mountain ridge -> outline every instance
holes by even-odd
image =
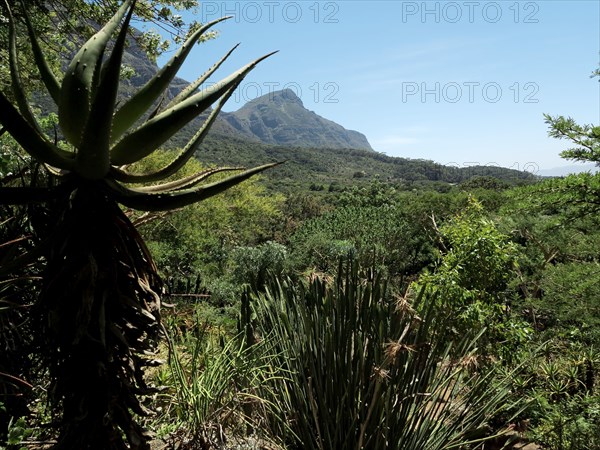
[[[268,144],[321,148],[341,148],[373,150],[366,137],[358,131],[350,130],[305,108],[302,101],[292,89],[286,89],[266,94],[249,101],[234,112],[221,112],[212,127],[211,133],[232,135]],[[132,39],[123,59],[123,64],[132,67],[135,72],[131,78],[123,81],[122,93],[126,98],[136,89],[144,85],[159,69],[155,62],[149,61],[144,51]],[[169,88],[167,97],[172,98],[190,83],[176,76]],[[198,129],[201,123],[197,119],[191,123],[192,128]],[[189,134],[185,129],[184,134]]]
[[[350,130],[305,108],[302,101],[293,90],[288,89],[267,93],[248,102],[236,111],[227,113],[221,113],[221,119],[238,135],[268,144],[318,148],[341,148],[373,150],[366,137],[358,131]],[[222,132],[228,128],[224,124],[220,124],[215,127]]]
[[[359,149],[348,149],[295,147],[267,144],[231,136],[209,134],[197,155],[204,164],[220,166],[229,165],[249,167],[275,161],[286,161],[285,164],[264,173],[263,177],[267,180],[270,187],[278,191],[289,192],[298,189],[320,190],[325,189],[333,190],[356,185],[362,185],[380,181],[388,182],[400,187],[411,188],[426,185],[437,186],[443,189],[476,178],[492,177],[513,184],[531,183],[539,179],[534,174],[495,166],[479,166],[459,167],[447,166],[428,160],[393,157],[374,151]]]
[[[365,136],[358,132],[349,130],[304,108],[302,101],[292,90],[282,90],[254,99],[234,112],[222,112],[195,156],[208,165],[237,165],[249,167],[276,161],[289,161],[264,175],[270,182],[287,190],[302,185],[324,186],[333,184],[346,185],[382,180],[408,185],[432,182],[459,183],[473,177],[490,176],[516,183],[533,181],[537,178],[531,174],[503,168],[477,167],[459,169],[424,160],[388,156],[373,150]],[[159,69],[135,43],[133,38],[124,56],[123,65],[133,67],[134,73],[131,78],[122,80],[119,92],[120,101],[127,99],[155,74]],[[298,139],[298,133],[289,133],[286,128],[302,120],[306,118],[316,122],[316,126],[331,125],[333,138],[316,138],[317,142],[306,143]],[[202,125],[207,116],[207,111],[186,126],[163,146],[166,150],[183,148]],[[32,99],[44,113],[55,112],[56,106],[49,97],[38,94]],[[176,77],[171,84],[164,101],[170,100],[190,82]],[[264,133],[262,138],[271,141],[264,143],[255,133]],[[337,133],[342,131],[348,133],[344,139]],[[272,133],[279,133],[279,142]],[[257,117],[262,108],[262,117]],[[236,122],[238,129],[235,133]]]
[[[296,183],[351,183],[379,179],[403,183],[439,182],[448,183],[459,183],[473,177],[490,176],[512,182],[531,182],[537,178],[533,174],[504,168],[486,167],[472,167],[460,169],[441,165],[432,161],[388,156],[373,150],[365,136],[357,131],[349,130],[304,108],[302,101],[290,88],[264,95],[248,102],[234,112],[221,112],[198,153],[198,157],[207,164],[249,166],[269,162],[287,160],[287,164],[265,175],[277,183],[287,182]],[[319,123],[333,124],[334,129],[346,131],[350,144],[338,135],[336,140],[323,140],[319,142],[303,143],[295,136],[286,135],[286,127],[290,124],[279,114],[272,116],[273,111],[281,112],[297,121],[298,117],[309,118]],[[133,87],[141,85],[158,70],[158,66],[150,61],[140,48],[132,44],[127,61],[137,73],[128,83]],[[182,148],[201,125],[207,115],[203,114],[178,133],[169,143],[169,148]],[[189,83],[176,77],[169,90],[169,96],[174,96]],[[271,133],[279,131],[285,138],[274,139]],[[255,119],[262,108],[260,120]],[[256,131],[264,133],[261,140]],[[255,131],[252,129],[253,114]]]

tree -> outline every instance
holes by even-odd
[[[491,343],[504,342],[502,348],[497,348],[492,351],[503,351],[510,357],[510,344],[528,334],[527,330],[520,324],[504,327],[509,297],[509,283],[514,275],[514,266],[516,258],[516,247],[507,236],[498,231],[494,223],[485,216],[483,208],[475,199],[471,198],[469,204],[465,210],[440,227],[439,232],[441,251],[435,267],[431,272],[422,274],[417,283],[413,284],[413,291],[419,292],[422,288],[439,299],[447,309],[448,315],[451,319],[448,323],[448,335],[453,339],[462,336],[467,330],[482,330],[487,327],[492,335],[486,342]]]
[[[37,308],[40,315],[40,329],[46,341],[53,400],[61,408],[60,434],[56,449],[147,449],[149,436],[136,422],[133,415],[146,413],[138,396],[152,392],[144,381],[143,368],[151,363],[143,354],[154,351],[160,332],[160,297],[162,285],[157,269],[144,242],[119,205],[145,211],[162,211],[180,207],[209,198],[274,165],[263,165],[205,185],[197,186],[209,177],[228,169],[208,169],[179,180],[150,186],[127,187],[132,184],[158,182],[175,173],[190,159],[225,102],[242,80],[265,56],[254,61],[212,86],[198,92],[197,88],[216,70],[229,54],[166,105],[153,106],[200,37],[223,18],[212,22],[195,31],[166,65],[139,92],[117,107],[116,100],[121,62],[128,30],[136,0],[125,0],[117,12],[76,54],[60,83],[49,67],[32,24],[27,22],[32,51],[44,85],[57,105],[60,129],[66,140],[66,145],[56,145],[41,129],[28,103],[18,67],[16,25],[9,8],[8,47],[13,104],[5,91],[0,92],[0,124],[48,175],[46,186],[9,186],[0,188],[0,204],[51,203],[54,214],[51,230],[37,252],[46,262]],[[165,167],[149,173],[136,173],[127,166],[155,152],[161,144],[217,101],[201,128],[179,155]],[[104,55],[111,36],[117,33],[111,55]]]
[[[553,117],[545,113],[545,122],[550,126],[549,136],[559,139],[568,139],[577,145],[574,147],[561,152],[560,156],[564,158],[581,162],[593,162],[600,165],[600,126],[595,126],[591,124],[578,125],[573,118],[561,116]]]
[[[597,214],[600,210],[600,173],[585,173],[569,175],[563,179],[553,179],[533,187],[533,191],[538,194],[538,202],[541,207],[561,208],[566,215],[570,217]],[[545,113],[545,120],[549,127],[549,136],[559,139],[568,139],[576,146],[563,151],[559,154],[566,159],[582,162],[592,162],[600,166],[600,127],[591,124],[579,125],[570,117],[559,116],[553,117]],[[531,191],[525,190],[526,194]]]
[[[200,272],[205,276],[217,276],[222,274],[224,264],[230,251],[237,246],[252,246],[271,238],[273,228],[281,219],[279,208],[284,198],[280,195],[267,194],[265,187],[258,177],[254,177],[216,197],[177,210],[139,215],[134,220],[153,254],[161,273],[174,278],[195,276]],[[174,151],[160,151],[136,165],[136,169],[144,171],[156,170],[165,165],[173,157]],[[180,172],[185,177],[208,169],[193,157]]]

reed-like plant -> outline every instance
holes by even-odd
[[[43,337],[52,385],[50,393],[60,413],[57,449],[148,449],[149,435],[136,423],[135,415],[148,413],[138,397],[151,392],[144,380],[144,366],[151,363],[145,355],[153,353],[160,334],[160,299],[162,284],[153,261],[143,241],[119,205],[146,211],[169,210],[204,200],[274,165],[264,165],[200,186],[208,177],[231,168],[209,169],[173,182],[163,180],[176,173],[194,154],[224,104],[243,79],[265,56],[256,60],[211,86],[198,90],[232,52],[227,54],[199,78],[172,99],[161,97],[195,44],[205,32],[224,19],[215,20],[196,30],[166,64],[134,96],[117,102],[121,64],[136,0],[125,0],[114,17],[83,45],[68,65],[61,81],[50,70],[34,28],[26,19],[33,54],[43,83],[58,107],[60,133],[67,140],[63,146],[44,133],[31,109],[20,78],[16,41],[16,25],[8,2],[4,2],[3,12],[7,20],[9,35],[8,47],[12,92],[0,92],[0,124],[32,159],[46,169],[51,182],[43,186],[0,186],[0,204],[50,203],[54,218],[44,240],[29,261],[42,258],[46,263],[41,294],[37,306],[40,318],[38,331]],[[165,167],[149,173],[136,173],[127,166],[151,154],[179,130],[216,103],[203,124],[183,150]],[[114,34],[115,40],[109,53],[109,44]]]
[[[160,395],[161,413],[159,420],[164,424],[174,424],[177,430],[174,434],[180,440],[191,441],[209,448],[220,448],[228,442],[247,441],[250,433],[264,442],[270,441],[274,446],[279,438],[269,433],[265,426],[266,414],[279,414],[277,406],[259,396],[259,392],[269,390],[272,379],[281,375],[276,365],[276,355],[272,353],[272,345],[268,340],[249,347],[241,335],[237,337],[227,336],[196,319],[192,330],[182,333],[170,326],[169,347],[169,364],[164,385],[170,388]],[[270,391],[270,397],[274,398],[274,393]]]
[[[330,281],[317,277],[306,282],[292,283],[288,278],[272,281],[265,294],[255,296],[249,305],[256,316],[254,332],[276,344],[279,366],[288,376],[275,379],[276,386],[270,390],[278,395],[272,402],[280,406],[291,433],[286,434],[290,448],[333,450],[360,449],[436,450],[473,448],[495,433],[489,426],[488,420],[502,411],[516,408],[508,402],[510,375],[502,382],[494,382],[493,372],[479,373],[475,368],[478,336],[466,336],[455,345],[440,340],[445,311],[437,307],[438,303],[421,295],[412,302],[391,295],[387,290],[385,281],[372,274],[361,276],[356,264],[340,265],[338,276]],[[245,315],[248,327],[251,314]],[[450,324],[452,317],[446,317],[445,323]]]

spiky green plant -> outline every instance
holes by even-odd
[[[263,428],[265,411],[274,416],[279,412],[278,407],[257,395],[258,391],[269,390],[271,378],[280,376],[276,361],[279,356],[272,352],[272,343],[266,339],[249,347],[241,335],[234,337],[227,337],[196,318],[194,332],[180,333],[176,322],[167,324],[169,348],[169,376],[164,384],[170,387],[162,395],[163,405],[160,423],[179,428],[178,435],[194,442],[200,448],[222,448],[225,443],[239,438],[243,440],[250,430],[255,436],[277,442],[280,436],[272,436]],[[270,392],[270,397],[274,398],[274,393]]]
[[[337,277],[331,280],[315,277],[311,281],[296,283],[282,277],[270,279],[265,294],[255,295],[248,307],[254,312],[256,331],[263,338],[271,339],[280,360],[275,364],[287,375],[273,379],[275,398],[270,401],[282,410],[272,421],[276,429],[284,416],[291,434],[281,427],[278,432],[288,439],[290,449],[352,450],[415,449],[440,450],[482,448],[481,444],[495,433],[488,427],[490,419],[502,412],[520,410],[520,403],[511,404],[509,398],[512,373],[494,383],[494,372],[480,373],[475,368],[478,336],[466,336],[456,344],[446,342],[443,331],[449,321],[447,314],[432,298],[423,298],[424,291],[412,302],[392,296],[384,279],[372,273],[361,274],[356,263],[340,264]],[[246,314],[246,330],[251,314]],[[269,392],[261,394],[269,399]]]
[[[159,182],[175,173],[192,157],[223,105],[243,79],[265,56],[254,61],[210,87],[197,91],[232,52],[227,54],[197,80],[171,100],[155,105],[202,34],[223,19],[212,21],[194,32],[166,65],[133,96],[119,105],[117,101],[120,68],[135,0],[125,0],[113,18],[82,46],[68,66],[61,82],[50,70],[31,24],[26,21],[34,57],[44,84],[58,107],[59,125],[68,145],[59,147],[42,131],[31,110],[19,76],[16,46],[16,27],[7,2],[5,6],[9,20],[9,58],[12,80],[12,96],[0,92],[0,123],[33,159],[44,166],[50,174],[51,183],[43,187],[0,187],[0,204],[52,203],[57,219],[39,253],[46,262],[42,291],[37,305],[52,384],[51,395],[61,414],[59,438],[56,449],[149,449],[147,433],[135,422],[134,414],[146,414],[139,396],[151,392],[144,381],[143,367],[151,362],[143,355],[153,352],[160,333],[160,304],[161,282],[152,259],[141,238],[118,204],[140,210],[168,210],[206,199],[274,165],[270,164],[244,171],[212,183],[198,186],[205,179],[228,168],[206,170],[178,181],[143,187],[131,187],[126,184]],[[178,131],[216,102],[201,127],[179,155],[167,166],[152,173],[132,173],[127,166],[149,155]],[[116,37],[110,55],[106,48],[115,33]]]

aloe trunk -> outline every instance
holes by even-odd
[[[92,185],[78,188],[64,203],[65,207],[47,253],[47,264],[39,307],[47,320],[44,334],[47,340],[53,380],[52,391],[56,399],[62,399],[63,425],[57,449],[94,448],[101,449],[126,448],[122,442],[121,431],[125,434],[132,448],[147,448],[145,432],[133,421],[132,413],[141,414],[145,412],[137,395],[152,393],[144,382],[142,367],[149,362],[141,355],[154,352],[159,336],[161,282],[154,264],[137,231],[115,202]]]

